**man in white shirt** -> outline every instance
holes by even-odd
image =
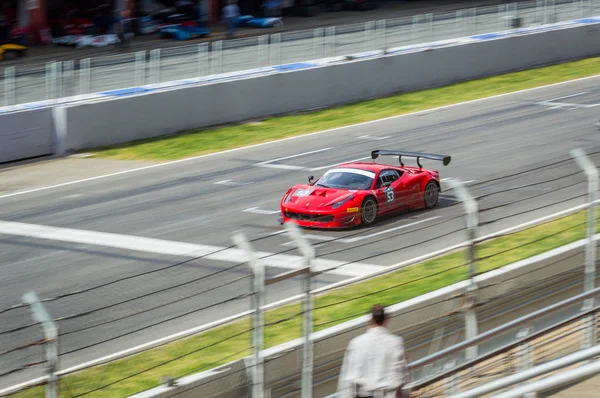
[[[348,346],[344,358],[338,385],[338,398],[374,397],[394,398],[400,395],[400,389],[408,380],[408,371],[403,342],[402,338],[393,334],[386,328],[387,324],[384,308],[380,305],[374,305],[371,311],[372,320],[366,333],[353,339]]]

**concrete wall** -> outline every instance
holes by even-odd
[[[45,108],[4,114],[0,115],[0,163],[53,154],[54,152],[54,126],[51,108]]]
[[[482,304],[477,310],[480,333],[582,292],[584,252],[585,241],[583,240],[502,268],[477,277],[478,292],[477,301]],[[461,295],[467,285],[465,281],[387,308],[391,318],[388,328],[405,338],[409,361],[417,360],[429,354],[430,344],[437,331],[444,326],[446,334],[441,339],[439,349],[458,343],[464,338],[463,319],[460,311],[462,302]],[[352,338],[362,333],[368,320],[365,316],[314,334],[314,396],[322,397],[335,392],[339,368],[345,349]],[[273,397],[299,397],[299,391],[302,361],[302,340],[296,340],[264,351],[265,364],[265,382]],[[162,387],[133,396],[137,398],[162,397],[186,397],[189,390],[193,388],[197,396],[224,397],[242,395],[248,391],[240,386],[248,386],[249,379],[241,380],[239,369],[232,365],[232,369],[219,375],[220,385],[228,386],[215,395],[214,390],[204,391],[201,386],[216,377],[212,372],[183,381],[181,386],[176,388]],[[544,327],[579,310],[581,306],[576,305],[560,313],[533,323],[540,327]],[[481,354],[513,340],[518,330],[481,346]]]
[[[60,110],[65,119],[63,135],[67,138],[62,148],[73,150],[116,144],[193,129],[322,107],[326,107],[401,92],[418,90],[513,71],[595,55],[600,52],[600,32],[595,24],[533,34],[490,40],[484,40],[426,51],[384,56],[379,58],[353,61],[334,65],[200,86],[183,88],[85,104],[66,106]]]

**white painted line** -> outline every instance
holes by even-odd
[[[552,108],[550,109],[568,108],[578,109],[583,108],[591,108],[599,106],[600,104],[585,105],[585,104],[566,103],[558,102],[545,102],[543,103],[538,103],[538,105],[548,106],[552,106]]]
[[[144,252],[193,258],[201,256],[206,259],[211,260],[229,262],[244,262],[248,260],[244,251],[240,249],[172,241],[119,234],[53,227],[13,222],[0,221],[0,234],[23,236],[27,237],[99,246]],[[329,272],[333,274],[353,277],[367,274],[385,268],[384,266],[365,264],[352,264],[345,266],[346,262],[324,259],[316,259],[313,263],[317,271],[326,271],[331,268],[342,267]],[[266,266],[288,269],[296,269],[303,266],[303,258],[299,256],[277,254],[266,252],[257,252],[256,254]]]
[[[370,159],[372,158],[369,155],[368,157],[364,157],[352,160],[340,162],[335,164],[324,166],[308,169],[311,171],[318,171],[320,170],[332,168],[338,166],[342,164],[356,162],[363,160]]]
[[[363,135],[356,138],[359,138],[357,139],[372,140],[384,140],[390,138],[391,138],[391,136],[387,136],[383,137],[367,135]]]
[[[275,211],[263,210],[257,207],[251,207],[253,208],[249,208],[242,211],[245,212],[258,214],[271,215],[280,213],[280,210]]]
[[[511,92],[443,106],[425,109],[420,111],[393,116],[359,123],[315,132],[247,146],[208,154],[190,157],[173,161],[156,164],[113,173],[106,174],[43,187],[25,190],[3,195],[0,196],[1,199],[63,187],[121,175],[174,165],[181,163],[188,162],[250,149],[276,144],[293,140],[309,138],[318,135],[325,134],[378,123],[385,121],[395,120],[399,119],[428,113],[436,111],[445,110],[463,106],[516,95],[575,83],[600,78],[600,74],[586,77]]]
[[[579,92],[581,93],[577,93],[559,97],[554,98],[549,100],[543,101],[541,103],[555,102],[553,101],[564,99],[571,98],[588,94],[588,92]]]
[[[251,184],[249,183],[241,183],[232,181],[231,179],[226,179],[228,180],[224,180],[213,183],[217,185],[238,186],[241,186]]]
[[[284,165],[272,164],[272,163],[280,161],[299,157],[322,152],[332,149],[331,147],[327,147],[329,148],[324,148],[317,150],[302,153],[283,157],[262,162],[255,164],[256,167],[265,167],[278,169],[295,170],[302,170],[306,169],[305,167],[288,165]]]
[[[273,164],[268,163],[264,164],[258,164],[255,166],[266,168],[278,169],[287,170],[306,170],[306,168],[301,166],[288,165],[278,164]]]

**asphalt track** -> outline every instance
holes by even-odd
[[[244,298],[215,306],[249,291],[249,279],[235,280],[248,274],[246,264],[225,270],[244,261],[243,253],[235,250],[218,251],[232,245],[231,233],[242,229],[258,251],[299,256],[277,222],[278,201],[289,186],[338,163],[368,157],[372,149],[398,149],[450,154],[454,158],[449,166],[423,160],[424,166],[439,169],[443,178],[452,177],[467,181],[473,195],[479,198],[481,236],[584,203],[586,191],[585,178],[569,155],[569,150],[581,146],[588,152],[599,151],[596,107],[600,105],[600,77],[569,83],[347,128],[105,178],[0,199],[0,238],[1,256],[0,310],[16,304],[24,293],[33,289],[42,298],[70,293],[142,273],[153,272],[45,304],[55,318],[59,318],[61,369],[249,309],[251,300]],[[348,231],[307,231],[318,251],[320,269],[338,266],[337,271],[319,276],[317,286],[323,286],[465,241],[463,210],[446,185],[439,209],[396,215],[372,227]],[[0,374],[42,359],[42,347],[36,346],[5,354],[1,353],[42,338],[38,326],[4,333],[32,322],[25,308],[0,313]],[[300,281],[292,280],[269,287],[268,303],[300,293]],[[274,275],[298,266],[299,257],[269,257],[268,275]],[[2,377],[2,387],[43,375],[43,367],[37,366]],[[203,259],[189,261],[193,255],[212,253]],[[132,240],[131,236],[161,240]],[[67,228],[42,230],[40,226]],[[180,262],[184,263],[159,271],[155,271]],[[181,284],[178,288],[157,291]],[[120,234],[103,235],[94,232]]]

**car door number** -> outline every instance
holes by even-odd
[[[386,202],[389,203],[393,202],[395,198],[395,193],[393,189],[393,188],[390,187],[387,191],[386,189]]]

